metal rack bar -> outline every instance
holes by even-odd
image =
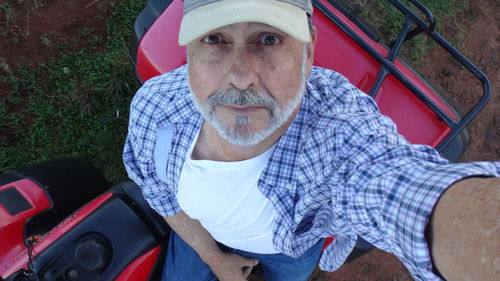
[[[427,17],[428,24],[412,11],[398,0],[388,0],[405,15],[405,22],[402,29],[389,53],[388,57],[384,57],[379,53],[322,3],[318,0],[313,0],[313,5],[333,22],[354,41],[358,44],[369,54],[381,64],[381,69],[375,82],[370,92],[372,96],[376,95],[386,76],[390,74],[396,78],[445,122],[450,127],[451,131],[445,138],[436,148],[438,151],[442,151],[470,122],[486,105],[491,97],[491,85],[489,80],[479,69],[454,47],[441,35],[435,31],[435,21],[431,12],[422,4],[416,0],[408,0],[414,5]],[[480,80],[483,87],[483,94],[479,101],[458,121],[451,117],[417,87],[412,83],[395,67],[394,62],[401,47],[404,42],[422,32],[424,32]],[[411,31],[408,29],[413,25],[417,25],[417,27]]]

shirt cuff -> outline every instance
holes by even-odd
[[[181,210],[174,194],[166,193],[161,194],[157,194],[153,196],[144,196],[146,200],[150,206],[152,208],[162,216],[167,217],[172,216],[176,214]]]
[[[434,274],[429,250],[427,242],[425,238],[425,231],[436,203],[445,190],[456,182],[466,178],[478,176],[483,177],[500,177],[500,163],[477,162],[475,163],[463,163],[447,165],[436,165],[423,174],[419,176],[411,187],[407,188],[404,193],[405,201],[401,203],[397,217],[397,224],[401,226],[399,228],[402,233],[396,236],[399,241],[398,245],[403,245],[395,254],[401,259],[415,280],[443,280]]]

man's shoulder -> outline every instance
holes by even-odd
[[[155,116],[155,119],[167,119],[171,122],[177,122],[180,117],[192,115],[194,109],[191,98],[187,78],[187,68],[185,65],[169,72],[150,79],[138,90],[133,99],[131,107],[131,111],[140,115],[148,115]]]
[[[341,74],[331,69],[329,69],[317,66],[313,66],[312,69],[311,75],[309,80],[313,83],[324,84],[334,84],[342,83],[346,81],[348,79]]]
[[[185,64],[183,66],[171,71],[152,78],[145,82],[143,86],[137,92],[136,96],[145,97],[155,97],[161,99],[165,99],[172,100],[181,96],[186,96],[187,93],[189,93],[189,89],[187,79],[187,68]]]
[[[378,113],[378,109],[376,104],[373,99],[350,83],[348,79],[341,74],[332,70],[319,67],[313,67],[311,75],[308,81],[308,92],[307,97],[309,105],[309,113],[316,118],[325,118],[338,117],[344,115],[349,115],[355,113]]]

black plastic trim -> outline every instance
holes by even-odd
[[[148,0],[145,7],[136,19],[134,24],[134,28],[129,46],[129,58],[133,65],[134,69],[134,73],[138,74],[135,71],[137,64],[137,51],[139,43],[143,36],[155,21],[161,14],[171,3],[174,0]],[[137,77],[141,83],[143,82]]]
[[[144,223],[121,199],[114,197],[107,201],[82,222],[73,228],[34,259],[33,263],[35,271],[40,277],[47,276],[45,277],[55,276],[71,268],[76,270],[89,276],[89,274],[84,270],[75,255],[78,246],[84,237],[99,237],[108,242],[104,243],[106,249],[105,253],[110,255],[106,263],[108,265],[97,272],[92,273],[92,279],[78,279],[81,280],[113,280],[132,262],[138,257],[161,243],[155,239],[155,237]],[[47,279],[41,278],[41,280],[49,280]],[[105,245],[109,242],[109,246]]]
[[[379,42],[381,36],[377,30],[369,23],[362,18],[358,17],[362,11],[360,7],[356,5],[353,7],[341,0],[328,0],[328,2],[348,18],[359,28],[368,36],[375,42]]]
[[[48,215],[54,207],[54,202],[50,194],[44,186],[44,185],[35,179],[27,175],[20,174],[17,170],[10,170],[0,174],[0,182],[3,185],[16,182],[17,181],[25,179],[32,181],[35,184],[44,192],[46,196],[49,201],[49,207],[45,210],[42,211],[27,219],[25,222],[23,237],[24,242],[27,247],[28,245],[27,238],[33,234],[26,230],[33,218],[42,217],[40,216],[48,217]],[[51,228],[56,224],[51,225],[47,224],[44,229]]]
[[[0,191],[0,204],[6,209],[9,214],[13,216],[30,209],[33,207],[20,193],[15,187],[11,187]]]
[[[27,220],[25,228],[25,238],[37,233],[41,235],[56,225],[62,220],[82,206],[90,201],[110,188],[110,185],[100,171],[89,162],[85,160],[77,158],[63,158],[40,163],[28,167],[16,169],[10,172],[18,173],[21,177],[30,179],[39,185],[48,195],[51,201],[51,209],[38,214]]]
[[[3,173],[0,173],[0,186],[3,186],[21,180],[26,178],[22,176],[17,173],[13,173],[12,171],[7,171]]]
[[[130,181],[121,183],[109,190],[113,193],[113,194],[123,200],[141,219],[150,229],[159,241],[168,240],[168,237],[171,230],[165,219],[154,210],[149,205],[142,195],[142,190],[135,182]]]

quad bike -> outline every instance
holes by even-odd
[[[169,232],[168,224],[147,205],[138,186],[130,181],[111,187],[101,174],[87,162],[76,159],[60,159],[30,167],[17,169],[0,174],[0,280],[69,280],[121,280],[159,280],[163,266]],[[484,74],[435,30],[435,22],[431,12],[416,0],[409,0],[418,14],[398,0],[389,0],[406,18],[397,39],[388,46],[379,42],[378,34],[358,16],[359,11],[338,0],[313,0],[314,10],[313,21],[318,33],[314,64],[335,70],[343,74],[356,86],[374,98],[383,113],[394,120],[400,133],[413,143],[432,145],[445,157],[454,162],[462,154],[468,141],[465,127],[487,103],[491,94],[490,83]],[[182,0],[150,0],[136,20],[129,53],[139,79],[143,82],[152,77],[186,64],[185,49],[177,44],[177,35],[182,15]],[[483,87],[480,100],[462,117],[443,97],[444,93],[437,90],[398,56],[401,46],[408,40],[421,34],[426,34],[476,77]],[[349,259],[368,251],[370,247],[363,247],[361,242]]]
[[[25,168],[9,171],[0,175],[0,280],[90,280],[159,280],[165,252],[169,229],[162,217],[151,210],[142,196],[139,187],[130,181],[111,187],[99,171],[89,163],[78,159],[59,159]]]

